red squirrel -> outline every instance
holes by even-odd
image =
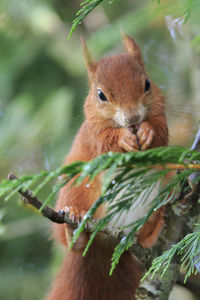
[[[127,53],[121,54],[95,61],[89,52],[86,43],[82,41],[83,53],[88,72],[90,90],[84,105],[85,119],[74,141],[70,152],[66,158],[65,164],[69,164],[75,161],[88,161],[101,154],[110,151],[121,152],[140,151],[155,147],[168,145],[168,128],[165,113],[165,103],[158,87],[147,76],[139,47],[131,37],[124,36],[123,40]],[[134,294],[141,278],[141,272],[131,253],[127,251],[123,254],[113,274],[109,276],[111,260],[115,244],[112,238],[99,233],[92,244],[85,257],[81,256],[89,237],[89,233],[83,232],[71,250],[67,251],[62,267],[53,283],[49,294],[45,300],[135,300]],[[72,186],[71,181],[61,189],[56,206],[57,210],[67,208],[72,221],[79,222],[101,193],[101,174],[95,178],[88,188],[85,180],[80,186]],[[163,214],[161,210],[154,214],[140,231],[138,235],[139,241],[143,247],[151,247],[156,240],[163,224]],[[54,229],[55,239],[68,247],[73,231],[69,225],[61,225],[55,224]],[[96,213],[94,217],[101,218],[106,214],[106,210],[103,206]]]

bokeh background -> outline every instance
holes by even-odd
[[[188,1],[161,0],[159,5],[157,1],[139,0],[105,1],[91,13],[87,17],[78,27],[69,40],[67,39],[73,19],[81,1],[75,0],[0,0],[0,180],[5,179],[11,170],[18,176],[56,168],[60,166],[84,117],[82,107],[88,90],[87,77],[80,48],[80,34],[84,36],[95,58],[116,54],[123,51],[120,39],[120,29],[134,37],[141,48],[149,77],[158,84],[166,98],[166,108],[170,131],[170,144],[181,145],[190,147],[198,126],[200,107],[199,91],[200,85],[200,63],[198,51],[198,40],[200,17],[200,2],[194,0],[191,11],[188,11]],[[50,223],[32,209],[25,207],[20,197],[16,196],[6,202],[0,198],[0,300],[39,300],[43,298],[62,257],[62,252],[54,246],[50,238]],[[44,201],[50,187],[48,187],[38,196]]]

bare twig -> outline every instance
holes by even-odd
[[[195,139],[191,148],[191,150],[195,150],[200,151],[200,126],[199,124],[199,128],[197,133]]]
[[[24,190],[20,189],[18,192],[22,195],[26,202],[28,204],[33,206],[40,211],[41,210],[42,215],[47,218],[54,223],[63,224],[65,223],[69,225],[74,229],[78,228],[79,224],[75,222],[74,222],[70,219],[68,211],[61,210],[57,212],[53,209],[51,207],[47,206],[41,209],[41,207],[43,207],[43,203],[39,200],[37,196],[34,196],[34,194],[30,189]],[[114,227],[109,226],[101,231],[101,232],[107,235],[111,235],[111,234],[117,238],[119,232],[118,232],[112,228]],[[88,232],[92,232],[92,230],[96,222],[95,220],[92,220],[87,222],[87,230]],[[12,173],[11,172],[8,176],[8,180],[17,180],[18,178]],[[119,235],[120,237],[122,232],[121,231]]]
[[[53,209],[48,206],[45,206],[41,211],[42,215],[47,218],[51,220],[52,222],[59,223],[59,224],[66,223],[70,224],[72,223],[70,219],[63,209],[58,212],[54,211]],[[27,203],[33,206],[39,210],[40,210],[43,205],[43,203],[35,196],[34,196],[32,191],[28,189],[25,191],[24,192],[21,188],[18,192],[25,198]],[[14,180],[19,179],[12,173],[11,172],[8,176],[9,181],[10,180]]]

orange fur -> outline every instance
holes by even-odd
[[[85,103],[84,109],[86,118],[75,139],[70,152],[65,161],[66,164],[76,161],[88,161],[101,154],[110,151],[124,152],[129,151],[136,151],[161,146],[166,146],[168,142],[168,129],[165,114],[164,100],[160,93],[159,88],[153,83],[148,91],[144,92],[147,75],[141,57],[139,48],[133,39],[124,36],[124,43],[128,53],[118,55],[95,62],[92,58],[84,41],[83,50],[89,76],[90,91]],[[99,233],[84,259],[82,255],[82,251],[88,239],[88,233],[83,233],[71,251],[67,253],[60,272],[53,284],[52,289],[47,299],[72,300],[96,300],[101,299],[105,300],[120,299],[133,300],[136,287],[139,285],[140,270],[129,251],[123,254],[117,267],[112,276],[109,276],[110,262],[115,244],[111,239]],[[88,189],[85,181],[77,187],[72,185],[70,181],[61,191],[55,208],[58,210],[68,206],[71,218],[79,220],[96,200],[101,192],[101,175],[98,175]],[[161,211],[150,219],[139,234],[139,241],[146,247],[153,245],[162,227],[163,217]],[[68,226],[55,224],[54,233],[56,239],[65,245],[69,243],[73,230]],[[98,89],[102,90],[108,101],[101,101],[98,97]],[[94,217],[99,218],[105,214],[105,208],[101,207]]]
[[[70,251],[67,255],[62,265],[62,267],[53,285],[51,293],[47,299],[50,300],[94,300],[111,300],[134,299],[134,292],[139,283],[140,277],[140,273],[135,271],[139,268],[128,251],[123,254],[112,276],[109,276],[111,258],[113,251],[113,242],[99,235],[95,240],[90,249],[83,259],[81,251]]]
[[[164,213],[163,209],[165,208],[161,208],[152,215],[151,216],[148,221],[140,230],[137,235],[138,235],[138,241],[142,246],[144,248],[150,248],[155,244],[164,224]]]

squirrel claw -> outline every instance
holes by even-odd
[[[70,245],[71,240],[72,242],[73,234],[74,231],[77,227],[78,224],[78,227],[81,222],[82,222],[83,218],[87,211],[78,209],[77,207],[71,206],[66,206],[64,209],[66,213],[70,219],[72,223],[73,224],[65,224],[65,228],[64,226],[66,240],[68,245]],[[72,250],[75,251],[83,250],[87,244],[88,241],[87,230],[85,226],[86,231],[81,233],[81,234],[77,240],[77,241],[73,243]]]
[[[139,147],[137,141],[137,136],[131,132],[132,131],[127,128],[122,128],[120,129],[121,133],[119,137],[119,145],[125,152],[138,151],[139,149]]]
[[[87,212],[86,210],[80,210],[79,208],[72,206],[65,206],[64,210],[65,212],[68,216],[72,222],[73,223],[75,223],[79,225],[82,221],[84,216]]]
[[[139,144],[141,148],[141,150],[145,150],[149,148],[151,145],[155,135],[155,132],[152,126],[147,122],[143,122],[140,127],[137,133],[137,135],[139,139]]]

